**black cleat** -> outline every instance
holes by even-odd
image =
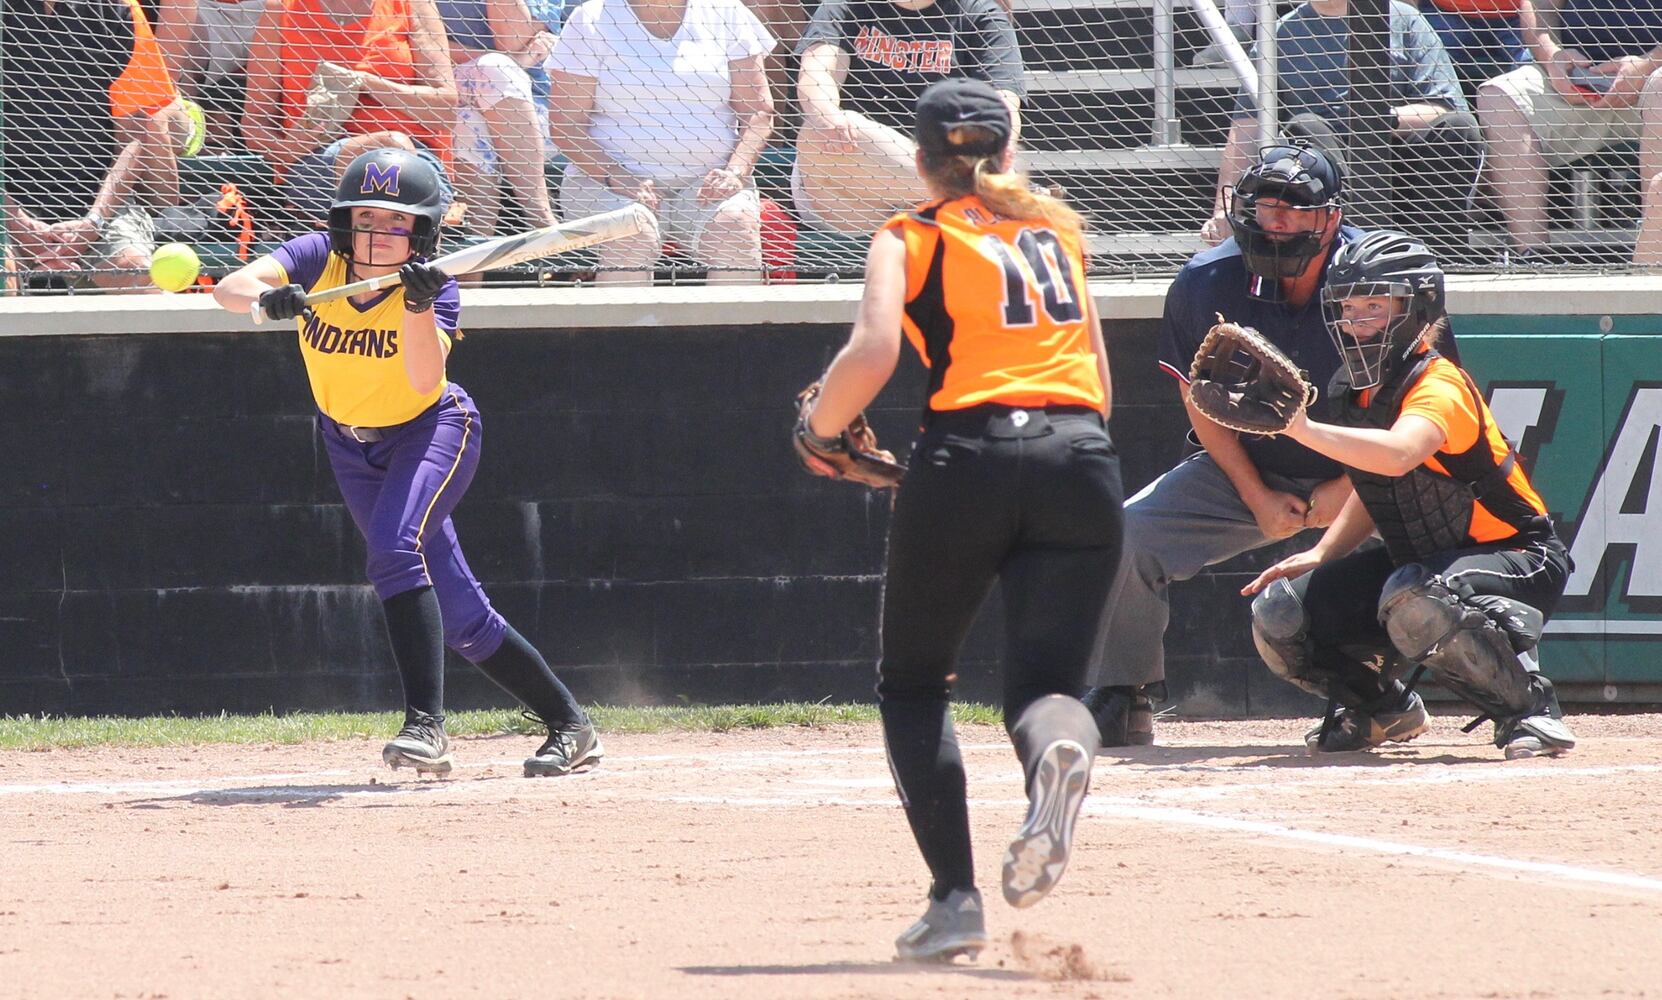
[[[585,770],[596,766],[604,754],[603,748],[592,723],[585,722],[579,725],[549,726],[549,736],[537,753],[524,761],[524,777],[563,776],[579,770]]]
[[[1429,730],[1429,716],[1418,693],[1409,692],[1401,705],[1395,711],[1377,711],[1370,713],[1350,707],[1342,708],[1331,721],[1325,720],[1306,734],[1305,743],[1312,754],[1343,752],[1374,749],[1388,742],[1406,742]]]
[[[1101,736],[1101,746],[1109,748],[1152,745],[1154,741],[1153,726],[1154,711],[1148,685],[1133,686],[1106,686],[1090,688],[1081,699],[1096,720]]]
[[[412,711],[406,713],[406,721],[396,737],[383,747],[383,761],[389,768],[412,767],[419,774],[449,775],[454,762],[448,751],[449,741],[443,726],[443,717]]]

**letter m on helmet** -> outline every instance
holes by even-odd
[[[365,170],[359,193],[365,195],[382,193],[395,198],[399,196],[399,181],[400,165],[396,163],[383,164],[372,161],[365,164]]]

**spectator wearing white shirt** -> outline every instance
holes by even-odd
[[[435,0],[445,26],[459,98],[459,109],[453,149],[458,192],[469,206],[464,225],[483,236],[498,231],[501,182],[505,177],[530,224],[541,227],[555,222],[545,183],[545,159],[539,118],[527,69],[543,64],[556,39],[530,12],[524,0]]]
[[[757,281],[761,270],[760,202],[750,175],[772,130],[774,109],[765,74],[765,60],[776,40],[741,0],[587,0],[570,15],[546,64],[551,83],[550,126],[552,140],[570,160],[561,184],[561,215],[569,221],[638,202],[653,212],[657,225],[652,231],[601,246],[602,281],[642,281],[667,237],[711,270],[711,281]]]

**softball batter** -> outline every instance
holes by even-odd
[[[799,434],[811,451],[845,428],[885,385],[898,361],[902,330],[931,369],[923,425],[895,502],[883,599],[879,700],[887,753],[907,818],[932,876],[927,911],[895,944],[901,959],[939,960],[979,952],[988,939],[973,871],[964,769],[948,708],[958,648],[994,581],[1002,583],[1007,641],[1003,697],[1006,725],[1024,769],[1031,809],[1004,858],[1003,889],[1009,904],[1025,908],[1041,899],[1063,874],[1099,735],[1092,714],[1077,700],[1120,554],[1122,491],[1117,453],[1105,428],[1110,386],[1098,318],[1086,293],[1079,217],[1063,203],[1030,191],[1024,177],[1011,173],[1011,114],[999,94],[983,81],[948,78],[923,92],[917,112],[918,172],[936,198],[890,220],[872,239],[863,300],[850,340],[827,370],[820,399]]]
[[[367,573],[381,600],[406,702],[406,723],[382,753],[387,765],[446,775],[452,766],[443,708],[443,647],[454,649],[535,713],[549,728],[548,740],[523,766],[526,776],[560,775],[598,763],[603,748],[585,713],[536,649],[494,610],[461,552],[450,517],[477,470],[482,436],[479,412],[465,390],[445,378],[445,363],[458,329],[460,302],[455,280],[425,261],[436,252],[447,198],[440,173],[430,160],[402,150],[382,149],[360,155],[345,171],[329,213],[328,232],[303,235],[225,278],[215,289],[215,299],[227,310],[246,314],[255,301],[273,319],[296,319],[301,350],[319,413],[318,424],[338,485],[368,548]],[[306,308],[306,293],[396,271],[400,286]]]

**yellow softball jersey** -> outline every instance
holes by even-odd
[[[365,305],[342,299],[314,306],[309,314],[297,318],[298,340],[318,410],[340,424],[367,427],[385,427],[410,421],[438,400],[447,383],[443,380],[431,392],[417,393],[407,380],[402,353],[404,290],[394,287]],[[283,271],[287,282],[298,283],[311,292],[347,284],[348,261],[330,250],[327,234],[314,233],[286,242],[270,255]],[[433,308],[436,324],[447,345],[457,329],[460,309],[458,289],[453,279],[443,288]]]

